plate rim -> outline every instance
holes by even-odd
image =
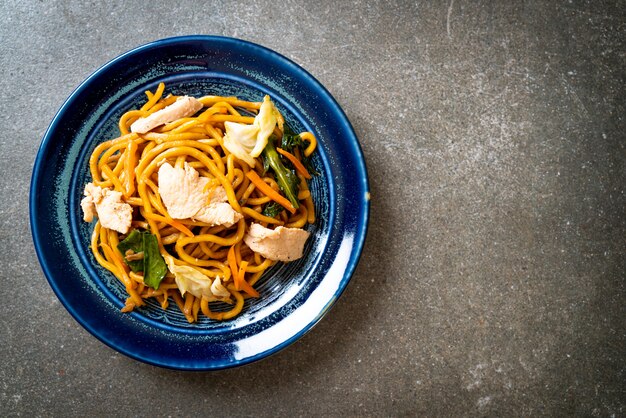
[[[272,355],[292,344],[313,328],[328,312],[341,296],[349,284],[362,254],[369,226],[370,208],[370,189],[366,163],[362,148],[355,131],[346,114],[323,84],[302,67],[283,55],[271,49],[246,40],[224,36],[208,35],[187,35],[158,39],[138,46],[120,54],[99,67],[83,80],[71,93],[56,112],[43,135],[33,165],[29,191],[29,215],[31,234],[40,266],[56,297],[75,320],[94,337],[116,351],[141,362],[171,369],[204,371],[231,368],[254,362]],[[194,362],[185,365],[162,362],[157,359],[144,357],[114,344],[86,323],[62,294],[49,267],[43,260],[44,254],[43,245],[40,241],[41,234],[36,201],[37,190],[41,179],[41,173],[45,164],[44,159],[48,146],[60,120],[74,102],[76,97],[94,80],[127,57],[152,48],[156,48],[181,42],[199,42],[208,44],[220,42],[247,48],[256,53],[260,51],[269,55],[272,61],[279,60],[281,65],[286,65],[322,93],[325,103],[332,105],[332,112],[341,117],[341,123],[351,132],[356,159],[353,161],[363,175],[359,180],[365,194],[359,202],[363,208],[360,218],[357,239],[353,243],[353,247],[341,281],[345,281],[310,322],[303,326],[298,332],[267,349],[246,358],[196,367]]]

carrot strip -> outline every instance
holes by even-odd
[[[250,296],[256,298],[260,297],[260,295],[247,281],[243,280],[241,283],[242,290],[248,294]]]
[[[124,165],[125,163],[126,182],[126,186],[124,190],[125,191],[124,195],[127,198],[133,195],[135,190],[135,172],[134,170],[137,162],[136,153],[138,146],[137,142],[130,140],[128,143],[126,150],[128,156],[125,160]]]
[[[244,291],[250,296],[255,298],[260,296],[258,292],[245,280],[245,270],[248,264],[248,261],[242,261],[238,274],[238,280],[240,288]]]
[[[234,245],[230,247],[230,248],[227,255],[227,261],[231,271],[236,290],[239,290],[238,285],[238,273],[236,257],[235,252],[235,245]]]
[[[169,217],[170,216],[166,217],[158,214],[152,213],[145,213],[144,216],[147,220],[150,219],[154,221],[157,221],[165,223],[173,227],[190,237],[194,237],[194,233],[181,223]]]
[[[287,209],[290,213],[294,214],[296,210],[290,202],[286,198],[282,196],[263,181],[255,171],[251,170],[246,173],[246,175],[250,181],[263,193],[268,197]]]
[[[170,222],[169,218],[166,222],[189,237],[193,237],[195,235],[188,228],[181,223],[173,219],[172,218]]]
[[[298,172],[303,175],[306,179],[311,179],[311,176],[307,170],[301,162],[292,154],[286,151],[281,148],[276,148],[277,152],[281,154],[287,158],[294,166]]]
[[[245,269],[247,266],[248,262],[246,261],[242,261],[239,267],[237,275],[234,281],[236,290],[241,290],[241,283],[246,280],[245,279]]]

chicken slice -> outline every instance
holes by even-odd
[[[83,211],[83,218],[85,222],[92,222],[95,216],[97,218],[97,214],[93,198],[90,193],[89,195],[86,190],[89,185],[93,186],[90,182],[85,188],[85,193],[84,191],[85,197],[81,201],[81,207]]]
[[[233,209],[227,201],[226,190],[221,186],[208,188],[209,179],[205,177],[200,177],[198,172],[186,163],[184,168],[176,168],[165,162],[159,169],[158,178],[159,193],[170,216],[175,219],[185,219],[189,218],[207,223],[211,225],[223,225],[229,228],[244,216]]]
[[[174,167],[168,163],[165,163],[160,166],[158,173],[158,185],[159,193],[171,217],[175,219],[183,219],[190,218],[198,212],[207,202],[208,195],[204,190],[209,180],[207,177],[200,177],[198,172],[192,167],[187,164],[185,164],[183,169]]]
[[[244,237],[244,242],[255,252],[270,260],[283,261],[287,262],[301,258],[303,254],[304,245],[310,234],[305,230],[298,228],[287,228],[280,226],[272,230],[264,227],[260,224],[252,223],[249,231]]]
[[[203,106],[201,102],[194,98],[189,96],[183,96],[178,98],[175,102],[168,106],[151,114],[147,117],[136,120],[130,127],[131,132],[133,132],[141,134],[146,133],[155,128],[164,124],[175,121],[179,119],[193,115],[200,110]]]
[[[201,208],[192,218],[199,221],[212,225],[222,225],[229,227],[233,225],[241,219],[242,215],[234,210],[233,209],[228,202],[220,202],[216,203],[212,203]]]
[[[129,204],[122,202],[122,193],[108,188],[103,188],[93,185],[93,183],[89,183],[85,186],[84,193],[85,197],[81,200],[81,207],[84,213],[83,219],[87,222],[91,222],[96,214],[102,227],[117,231],[122,234],[126,234],[129,230],[132,222],[132,208]]]

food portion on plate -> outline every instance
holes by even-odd
[[[119,120],[120,136],[97,145],[89,160],[91,181],[84,185],[84,197],[81,202],[84,222],[96,221],[91,240],[91,249],[97,262],[116,276],[123,284],[128,294],[123,311],[128,312],[145,305],[148,298],[154,298],[164,310],[173,300],[189,322],[196,322],[201,314],[215,320],[231,319],[241,313],[245,298],[264,297],[255,288],[255,284],[269,267],[278,262],[289,262],[301,258],[309,235],[306,227],[316,220],[313,200],[307,182],[317,174],[310,159],[318,143],[312,132],[294,133],[269,97],[265,96],[261,102],[251,102],[232,97],[209,96],[199,97],[165,95],[165,86],[161,82],[155,92],[146,91],[147,100],[141,108],[127,111]]]

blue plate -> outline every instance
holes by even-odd
[[[363,156],[353,129],[340,107],[324,87],[308,73],[290,60],[264,47],[236,39],[208,36],[188,36],[159,40],[125,53],[97,70],[74,91],[55,116],[43,138],[34,166],[30,194],[30,220],[36,251],[45,274],[56,295],[74,318],[93,335],[112,348],[133,358],[155,365],[184,370],[211,370],[241,365],[263,358],[293,343],[319,321],[345,289],[357,264],[366,234],[369,211],[368,181]],[[166,82],[166,93],[195,95],[235,95],[248,100],[260,100],[264,94],[269,94],[293,128],[313,131],[319,144],[313,163],[321,174],[310,183],[319,219],[312,226],[304,257],[296,262],[277,265],[265,274],[257,286],[262,297],[246,301],[242,315],[230,321],[218,322],[203,317],[198,323],[188,324],[174,303],[164,312],[155,302],[127,314],[119,312],[126,296],[122,284],[96,263],[88,247],[93,225],[83,222],[79,203],[84,184],[89,181],[88,157],[98,143],[117,136],[117,122],[121,114],[143,102],[145,89],[154,90],[159,82]]]

